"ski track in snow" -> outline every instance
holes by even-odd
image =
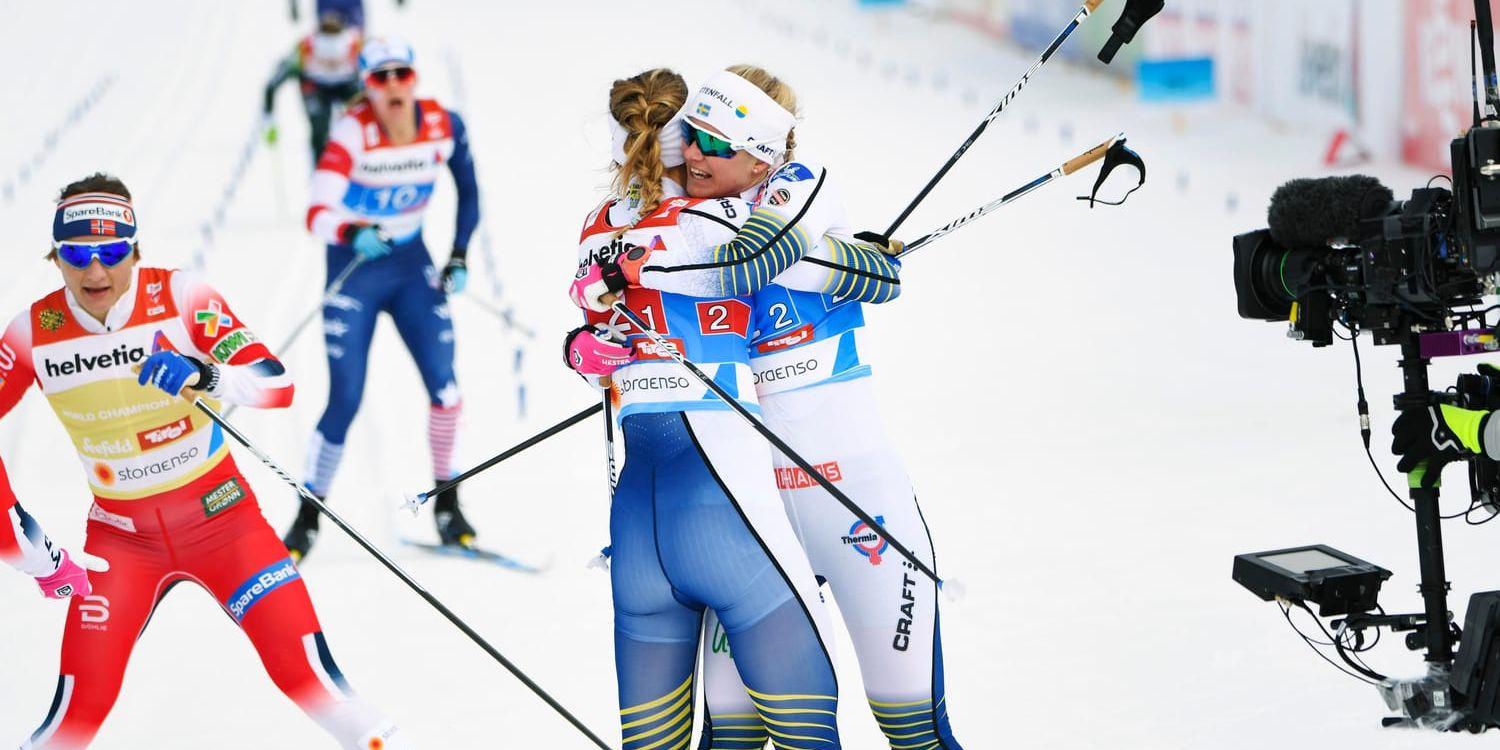
[[[868,313],[867,351],[886,422],[918,487],[945,575],[968,589],[943,609],[948,708],[965,747],[1090,748],[1433,747],[1460,739],[1379,730],[1380,698],[1310,655],[1273,608],[1228,579],[1232,554],[1323,541],[1395,570],[1384,600],[1392,612],[1418,609],[1413,524],[1372,477],[1358,442],[1351,359],[1345,346],[1319,351],[1285,339],[1280,326],[1238,320],[1230,277],[1230,236],[1264,224],[1263,205],[1279,182],[1317,174],[1323,134],[1281,129],[1233,108],[1146,108],[1115,80],[1055,61],[1044,68],[904,227],[911,237],[995,198],[1121,129],[1148,161],[1151,180],[1122,210],[1082,206],[1093,171],[1048,188],[954,234],[907,264],[904,299]],[[693,81],[730,62],[759,62],[792,83],[803,100],[798,152],[832,167],[857,226],[882,229],[1034,58],[955,28],[930,26],[900,12],[858,16],[845,0],[762,6],[719,0],[643,10],[620,3],[533,4],[369,0],[370,29],[413,39],[424,94],[450,99],[448,53],[462,61],[473,146],[504,287],[539,339],[527,348],[528,419],[516,420],[515,338],[471,303],[453,301],[466,410],[460,464],[469,465],[590,404],[592,396],[556,361],[555,341],[577,318],[563,294],[581,216],[598,201],[609,147],[602,108],[610,81],[652,65],[673,65]],[[57,283],[43,262],[56,188],[90,170],[114,171],[136,190],[148,264],[186,265],[257,112],[264,79],[298,34],[281,3],[25,3],[0,1],[0,41],[27,69],[0,79],[0,98],[18,104],[0,143],[0,175],[13,175],[105,70],[118,80],[0,210],[9,232],[0,310],[10,315]],[[429,487],[425,394],[393,327],[386,321],[331,503],[598,733],[617,739],[608,577],[583,565],[607,540],[597,421],[574,428],[465,486],[466,506],[485,543],[525,560],[557,562],[537,577],[397,549],[397,534],[431,535],[430,511],[415,521],[394,510],[402,494]],[[355,688],[393,715],[417,747],[585,747],[584,739],[328,523],[304,570],[332,649]],[[326,747],[332,743],[271,686],[249,645],[200,590],[179,586],[141,639],[120,699],[95,748]],[[323,274],[322,248],[304,232],[306,124],[287,86],[278,99],[281,145],[258,152],[208,251],[206,273],[265,340],[278,342],[316,301]],[[64,606],[40,600],[28,578],[0,573],[0,746],[24,738],[47,713]],[[47,406],[34,394],[6,419],[0,445],[20,498],[61,544],[81,544],[87,487]],[[284,354],[300,393],[288,412],[238,412],[234,421],[295,474],[327,389],[316,328]],[[1491,583],[1494,529],[1447,525],[1453,609]],[[881,748],[847,640],[839,645],[846,747]],[[1379,460],[1388,472],[1389,394],[1400,388],[1393,350],[1364,348]],[[238,459],[279,531],[295,512],[292,492],[242,450]],[[452,236],[453,188],[441,180],[426,237],[441,260]],[[1417,674],[1421,661],[1389,640],[1372,664],[1391,674]],[[1403,196],[1427,176],[1386,162],[1366,168]],[[1473,363],[1440,360],[1432,369],[1436,385]]]

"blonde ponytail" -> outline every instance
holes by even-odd
[[[659,133],[685,104],[688,92],[684,79],[674,71],[664,68],[655,68],[613,83],[609,95],[609,113],[626,132],[624,164],[618,165],[612,186],[616,194],[624,196],[634,183],[640,194],[640,216],[647,216],[659,206],[664,196],[661,183],[664,175]]]

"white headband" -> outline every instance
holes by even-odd
[[[729,71],[720,71],[708,79],[688,101],[680,115],[702,124],[710,125],[738,149],[747,151],[756,158],[774,166],[784,158],[786,140],[796,123],[796,117],[754,84]]]
[[[661,163],[669,168],[684,165],[683,151],[684,145],[678,118],[674,118],[659,131],[658,135]],[[608,117],[612,147],[612,159],[617,164],[623,166],[626,159],[625,145],[629,135],[625,128],[612,117]]]

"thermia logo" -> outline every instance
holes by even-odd
[[[277,562],[257,573],[239,587],[223,605],[237,622],[241,622],[252,607],[266,596],[278,588],[301,577],[292,560],[288,558]]]
[[[136,363],[146,359],[146,350],[142,347],[132,348],[126,345],[121,345],[114,350],[98,355],[84,355],[75,353],[71,359],[55,362],[49,358],[44,358],[44,372],[51,377],[61,377],[99,370],[104,370]]]

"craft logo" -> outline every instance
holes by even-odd
[[[901,590],[902,602],[898,609],[899,613],[891,647],[896,651],[905,652],[909,649],[915,615],[915,606],[916,602],[914,590],[917,582],[909,573],[903,572],[903,581]],[[902,562],[907,568],[913,567],[909,562]]]
[[[43,359],[43,370],[47,376],[56,378],[132,364],[142,361],[147,356],[144,347],[131,348],[122,344],[113,350],[99,355],[84,355],[75,353],[71,359],[55,362],[49,358]]]
[[[148,450],[160,447],[179,439],[193,430],[193,426],[189,417],[185,416],[177,421],[148,430],[137,433],[137,440],[142,450]]]
[[[300,575],[291,559],[287,558],[266,568],[253,576],[239,587],[224,604],[226,608],[237,622],[241,622],[253,606],[276,589],[288,583],[299,579]]]
[[[41,310],[38,314],[38,323],[41,328],[49,332],[54,332],[60,329],[64,325],[66,318],[64,313],[55,309],[48,308]]]
[[[856,521],[851,527],[848,534],[841,538],[844,545],[852,547],[859,554],[868,558],[871,565],[876,566],[880,565],[883,559],[883,554],[887,551],[889,544],[862,521]],[[874,521],[883,526],[885,522],[883,516],[875,516]]]
[[[813,328],[812,324],[806,324],[789,333],[760,343],[755,346],[760,354],[765,354],[799,345],[811,339],[813,334]]]
[[[798,467],[775,468],[777,485],[779,489],[797,489],[814,487],[819,485],[809,474]],[[842,472],[836,460],[822,464],[814,466],[816,472],[831,483],[836,483],[842,480]]]
[[[257,340],[248,329],[240,329],[230,334],[213,347],[211,354],[218,361],[222,363],[228,363],[231,357],[237,352]]]
[[[220,326],[228,327],[233,326],[234,322],[231,316],[224,312],[219,301],[215,299],[209,301],[206,309],[195,311],[194,317],[196,323],[204,328],[204,335],[211,339],[217,338]]]
[[[235,478],[230,478],[201,497],[205,517],[210,518],[234,505],[246,496],[243,489]]]
[[[742,119],[748,116],[748,107],[744,105],[741,105],[735,108],[735,113],[737,117]]]
[[[163,288],[162,282],[150,282],[145,287],[146,293],[153,301],[157,301]]]
[[[711,111],[711,105],[705,102],[699,102],[696,108],[696,115],[700,117],[708,117]]]
[[[635,344],[637,356],[642,359],[661,360],[667,360],[674,359],[674,354],[681,355],[684,349],[684,343],[681,339],[670,338],[664,339],[666,346],[660,345],[649,339],[639,341]]]

